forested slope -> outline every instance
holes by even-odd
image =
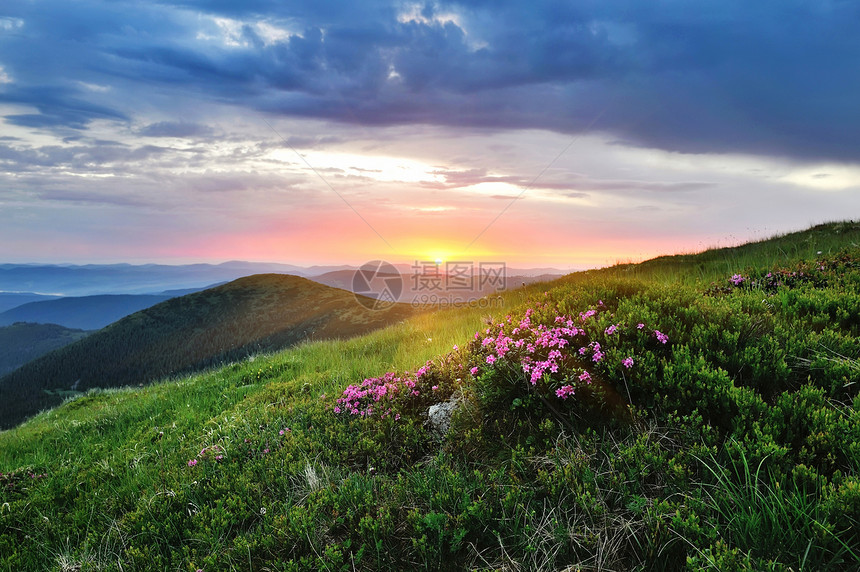
[[[394,306],[386,310],[369,310],[357,302],[353,294],[291,275],[267,274],[242,278],[222,286],[170,300],[131,315],[80,341],[44,356],[0,379],[0,427],[8,427],[39,410],[58,404],[64,395],[55,392],[142,384],[164,377],[193,371],[244,358],[255,353],[281,349],[305,340],[350,337],[402,319],[414,311],[407,306]]]

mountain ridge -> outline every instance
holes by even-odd
[[[414,309],[404,305],[396,305],[384,310],[370,310],[353,293],[323,285],[301,277],[279,274],[264,274],[245,277],[208,290],[170,299],[125,317],[79,341],[59,349],[26,364],[0,379],[0,425],[7,427],[42,408],[57,404],[57,396],[47,395],[46,391],[113,387],[139,384],[244,358],[256,353],[281,349],[306,340],[343,338],[370,331],[414,314]]]

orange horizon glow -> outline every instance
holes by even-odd
[[[394,250],[386,247],[376,236],[367,236],[344,244],[337,235],[327,234],[324,228],[299,241],[292,236],[280,234],[248,233],[203,237],[193,245],[162,249],[158,254],[160,259],[181,259],[187,261],[219,261],[242,260],[311,266],[316,265],[359,265],[372,260],[384,260],[394,264],[438,263],[443,266],[447,263],[505,263],[508,267],[525,268],[553,267],[561,270],[599,268],[622,263],[639,262],[659,256],[700,251],[687,241],[655,239],[647,241],[632,238],[607,241],[596,238],[576,246],[567,247],[557,239],[558,248],[538,248],[524,240],[520,245],[531,247],[515,250],[512,244],[501,244],[498,250],[474,247],[470,249],[457,248],[449,241],[442,242],[420,237],[403,237],[408,248]],[[301,248],[289,247],[298,242]]]

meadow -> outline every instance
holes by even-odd
[[[842,221],[752,244],[572,274],[556,281],[507,292],[494,307],[451,308],[419,315],[357,338],[314,342],[137,389],[93,390],[0,435],[0,569],[10,570],[561,570],[857,570],[860,559],[860,223]],[[446,401],[455,407],[447,433],[428,424],[428,408]]]

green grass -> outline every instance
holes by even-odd
[[[854,223],[840,223],[731,251],[581,273],[504,294],[501,307],[451,309],[415,317],[350,340],[315,342],[138,389],[93,391],[0,434],[0,570],[463,570],[857,570],[860,545],[860,250],[854,244]],[[333,411],[345,388],[394,371],[381,401],[360,400],[374,412],[366,417]],[[568,318],[581,329],[558,359],[549,357],[550,347],[527,353],[538,324],[557,329]],[[442,440],[425,425],[428,406],[450,398],[459,403],[449,432]],[[558,368],[532,385],[521,366],[537,359],[557,359]],[[511,350],[504,356],[493,340],[509,314]],[[512,332],[529,308],[531,324]],[[576,391],[564,400],[555,392],[568,385]],[[728,281],[733,274],[745,275],[739,286]],[[600,343],[601,360],[593,360],[594,343]],[[593,382],[577,381],[584,370]]]
[[[845,221],[817,225],[809,229],[737,246],[710,249],[700,253],[663,256],[637,264],[615,266],[611,271],[623,270],[629,276],[672,283],[697,283],[721,280],[726,276],[756,268],[774,268],[791,265],[801,260],[810,260],[820,256],[832,256],[847,247],[860,245],[860,221]]]

